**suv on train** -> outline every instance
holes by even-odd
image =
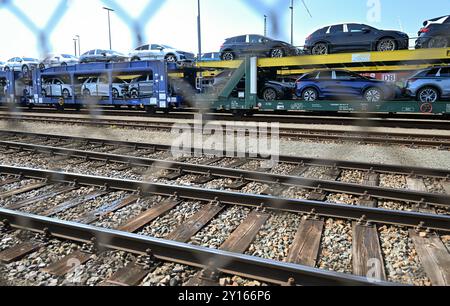
[[[71,98],[72,94],[72,86],[68,84],[65,83],[62,79],[56,78],[49,78],[51,79],[47,79],[43,80],[42,85],[41,95],[44,97],[62,97],[65,99]]]
[[[405,33],[397,31],[392,31],[380,30],[364,24],[348,23],[329,26],[323,28],[315,32],[306,38],[305,45],[305,50],[312,55],[322,55],[341,52],[378,51],[389,51],[409,49],[409,36]]]
[[[97,50],[92,50],[87,52],[80,56],[79,62],[82,64],[84,63],[103,62],[124,62],[128,60],[128,57],[118,52],[110,50],[106,50],[96,49]]]
[[[424,22],[423,26],[418,33],[419,37],[416,42],[416,49],[425,48],[446,48],[450,46],[450,15],[440,17],[428,20]]]
[[[49,54],[48,56],[43,59],[39,65],[39,68],[42,70],[52,67],[57,67],[61,66],[62,67],[71,66],[75,65],[79,63],[79,59],[76,57],[72,55],[64,54]]]
[[[405,91],[406,95],[412,98],[414,98],[423,103],[433,103],[441,99],[446,99],[450,98],[450,66],[446,66],[442,67],[436,67],[427,69],[419,72],[407,80]]]
[[[152,96],[153,94],[153,89],[154,85],[153,74],[151,73],[146,75],[142,76],[136,78],[131,81],[128,87],[128,92],[130,97],[134,99],[136,99],[145,96]]]
[[[239,57],[247,55],[277,58],[288,56],[294,56],[299,54],[299,50],[293,46],[285,42],[276,40],[260,35],[243,35],[226,39],[225,43],[221,46],[220,51],[222,60],[234,60]]]
[[[16,57],[9,59],[5,64],[4,71],[20,71],[24,74],[28,74],[31,70],[33,70],[38,67],[39,63],[39,60],[34,58],[20,57]]]
[[[84,97],[94,96],[99,97],[110,97],[110,85],[106,77],[100,76],[102,77],[92,77],[87,79],[83,84],[81,88],[81,91]],[[118,78],[115,78],[112,83],[112,97],[115,99],[123,97],[126,93],[128,89],[128,83]]]
[[[170,63],[181,62],[193,62],[195,59],[195,55],[192,53],[178,50],[178,49],[166,45],[158,44],[147,44],[137,48],[129,54],[131,61],[148,60],[165,60]]]
[[[296,91],[296,95],[306,101],[313,102],[322,99],[363,99],[368,102],[379,102],[385,100],[391,100],[401,95],[401,89],[393,84],[362,76],[352,72],[344,70],[321,70],[310,73],[304,75],[297,80]]]

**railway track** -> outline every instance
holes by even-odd
[[[249,117],[240,117],[238,121],[257,122],[272,122],[323,125],[336,125],[349,126],[372,127],[414,128],[427,129],[448,130],[450,126],[450,121],[446,118],[441,116],[419,115],[385,114],[358,114],[346,113],[332,114],[296,113],[288,114],[266,113],[259,113]],[[197,110],[187,110],[173,111],[169,113],[159,113],[150,115],[142,111],[116,110],[108,108],[89,110],[72,111],[68,110],[62,112],[48,108],[39,108],[30,110],[27,108],[20,108],[10,111],[6,107],[0,109],[11,114],[60,114],[106,116],[152,117],[157,118],[185,119],[192,120],[196,114],[202,113],[205,120],[230,121],[235,121],[236,117],[231,114],[217,113],[211,113],[207,111]]]
[[[208,284],[227,283],[227,274],[273,284],[332,284],[336,285],[365,284],[372,281],[362,277],[367,275],[367,256],[381,260],[389,254],[384,245],[378,242],[389,228],[407,228],[403,232],[414,245],[432,284],[447,284],[445,278],[448,273],[448,242],[445,237],[450,230],[450,218],[446,212],[449,203],[447,194],[435,194],[424,190],[424,177],[434,178],[448,188],[448,171],[286,157],[281,157],[281,163],[291,164],[295,176],[277,174],[272,169],[243,170],[236,166],[238,161],[244,169],[246,164],[263,159],[230,159],[227,166],[216,166],[222,161],[210,155],[204,160],[181,159],[176,161],[161,159],[171,148],[158,145],[24,133],[1,132],[0,155],[4,164],[0,169],[0,207],[0,220],[6,220],[7,227],[35,232],[46,232],[48,236],[86,244],[94,237],[107,237],[108,243],[95,245],[133,254],[135,260],[118,268],[115,274],[103,278],[98,284],[137,285],[154,269],[141,260],[152,258],[151,263],[166,261],[196,267],[191,276],[182,279],[190,284]],[[320,251],[326,248],[329,220],[345,220],[352,232],[350,274],[331,273],[314,267],[322,267]],[[264,226],[282,212],[300,217],[293,224],[292,235],[287,242],[290,250],[282,259],[291,264],[249,256],[254,243],[264,244]],[[242,209],[247,212],[230,228],[225,237],[214,245],[218,250],[204,249],[194,243],[197,235],[209,227],[223,227],[222,214],[234,209]],[[55,159],[67,166],[85,165],[91,175],[30,168],[20,160],[20,154],[32,160],[50,160]],[[45,274],[63,278],[69,274],[66,264],[76,259],[95,261],[85,254],[74,251],[72,255],[63,256],[46,270]],[[378,187],[381,176],[387,173],[408,176],[409,191]],[[37,249],[26,240],[4,250],[15,261]],[[349,169],[365,172],[363,183],[358,185],[337,181],[342,172]],[[411,211],[401,211],[383,208],[381,202],[390,197],[407,202]],[[357,201],[351,205],[330,201],[327,197],[338,192],[350,193],[356,196]],[[155,222],[162,222],[165,215],[167,222],[178,220],[178,225],[165,230],[163,235],[154,232]],[[300,198],[280,195],[281,188],[290,186],[308,191]],[[305,174],[309,168],[318,166],[326,168],[321,179],[310,178]],[[231,264],[212,269],[215,264],[203,259],[217,258]],[[20,167],[6,166],[8,156],[19,159]],[[225,189],[207,185],[215,180],[232,185]],[[160,170],[168,170],[164,175],[151,178],[145,173],[156,173],[155,165]],[[427,252],[438,253],[436,262],[429,266]],[[57,201],[53,199],[76,190],[83,191]],[[388,264],[379,274],[384,281],[388,280]],[[111,169],[117,172],[130,171],[131,179],[127,175],[114,177]],[[102,166],[111,177],[98,177]],[[126,216],[121,224],[114,218],[122,214]],[[431,244],[439,246],[433,250],[422,247]],[[190,183],[185,186],[178,185],[183,178]],[[257,184],[266,184],[267,189],[258,189]],[[269,234],[276,227],[270,223]],[[175,211],[180,207],[182,217]],[[147,201],[152,204],[133,204]],[[150,236],[166,239],[161,241]],[[121,155],[113,152],[128,152]],[[120,193],[119,197],[110,195]],[[94,204],[88,204],[106,198]]]
[[[361,276],[336,273],[313,268],[319,251],[322,231],[313,231],[324,226],[323,216],[330,213],[333,217],[342,216],[343,210],[348,212],[349,206],[336,205],[310,201],[288,201],[286,206],[280,206],[280,199],[272,197],[229,192],[115,179],[32,169],[1,166],[0,173],[9,177],[18,177],[22,180],[34,180],[19,189],[14,189],[1,194],[2,200],[50,185],[56,186],[57,190],[83,187],[96,188],[88,196],[84,196],[32,213],[13,211],[18,207],[29,207],[55,195],[55,191],[47,191],[39,196],[12,202],[0,209],[0,217],[3,222],[3,232],[18,229],[41,233],[48,239],[53,237],[84,243],[94,242],[94,249],[104,248],[125,251],[148,259],[147,266],[141,259],[127,265],[101,284],[137,285],[151,270],[150,264],[155,264],[155,259],[183,264],[204,269],[189,280],[189,284],[217,283],[216,274],[224,273],[275,284],[334,285],[389,284],[365,278],[368,269],[364,263],[369,258],[378,258],[382,261],[380,247],[374,248],[372,244],[377,235],[372,216],[379,214],[390,214],[396,221],[399,216],[419,217],[427,225],[435,224],[438,218],[447,223],[445,232],[449,232],[449,217],[440,217],[424,214],[401,212],[387,212],[377,209],[362,208],[369,218],[352,218],[355,233],[353,271]],[[305,211],[286,263],[278,262],[240,254],[244,253],[270,216],[267,211],[285,209],[298,211]],[[236,205],[251,208],[251,212],[217,250],[185,244],[216,216],[228,206]],[[196,213],[179,225],[162,240],[134,234],[160,216],[181,205],[185,201],[197,201],[203,203]],[[143,198],[156,195],[161,198],[152,207],[115,229],[103,229],[90,225],[103,216],[110,214]],[[71,221],[63,221],[63,212],[95,198],[117,191],[128,192],[113,203],[107,203],[93,211],[84,211],[81,216],[71,217]],[[42,241],[25,241],[1,252],[0,257],[3,261],[12,262],[43,247],[46,242]],[[62,276],[69,272],[71,266],[66,264],[74,259],[81,259],[84,265],[93,255],[82,250],[68,255],[45,268],[45,273]],[[411,227],[410,235],[415,238],[439,240],[438,236],[429,232],[424,236],[419,228],[417,232]],[[308,213],[309,205],[319,205],[324,209],[319,209],[317,214],[312,211]],[[436,265],[432,267],[445,275],[447,267]],[[305,244],[310,245],[314,250],[300,251]],[[444,264],[446,257],[441,256],[437,263]],[[385,272],[381,272],[381,279],[385,279]],[[310,232],[305,241],[304,232]],[[357,239],[362,234],[366,239]],[[401,226],[402,222],[394,221]]]
[[[294,128],[280,128],[278,135],[283,138],[317,141],[351,142],[390,145],[403,145],[411,147],[428,147],[437,148],[441,150],[448,150],[450,147],[450,136],[440,135],[400,133],[381,132],[367,131],[363,132],[355,131],[341,131],[333,129],[316,129]],[[33,122],[43,122],[73,125],[83,125],[101,127],[116,127],[134,129],[158,130],[170,132],[173,128],[173,123],[161,121],[157,122],[148,122],[136,120],[104,119],[74,117],[62,118],[57,118],[53,116],[19,115],[21,116],[0,114],[0,120]],[[216,127],[226,132],[226,125],[210,124],[209,128]],[[240,130],[245,130],[249,127],[237,125],[233,127],[236,133]],[[201,127],[195,126],[194,129],[203,132]],[[246,131],[247,135],[250,132]]]

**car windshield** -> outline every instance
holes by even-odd
[[[175,49],[173,47],[166,45],[160,45],[163,46],[164,48],[171,49]]]
[[[72,59],[76,59],[76,57],[71,55],[63,54],[62,53],[62,57],[65,58]]]

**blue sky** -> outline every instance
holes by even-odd
[[[300,0],[295,0],[295,45],[302,45],[306,36],[322,26],[347,21],[355,21],[386,29],[402,29],[412,36],[416,35],[424,20],[450,13],[450,0],[434,0],[425,2],[418,0],[305,0],[314,18],[309,17]],[[217,51],[226,37],[248,33],[263,33],[263,15],[275,14],[279,23],[279,31],[275,32],[271,26],[269,32],[274,38],[289,40],[290,23],[289,14],[290,0],[202,0],[203,51]],[[106,4],[100,0],[69,0],[67,9],[51,32],[49,41],[54,52],[74,53],[73,35],[80,34],[82,42],[82,51],[97,48],[108,48],[107,21],[106,13],[101,7]],[[197,52],[196,17],[196,0],[165,0],[161,7],[145,27],[146,41],[167,44],[188,51]],[[0,42],[0,61],[15,56],[40,56],[40,50],[36,32],[24,25],[23,19],[6,7],[0,5],[0,24],[2,31]],[[60,0],[10,0],[39,28],[43,27]],[[113,49],[127,53],[134,45],[134,37],[128,23],[124,22],[117,13],[112,13]],[[143,10],[148,0],[129,0],[125,1],[115,0],[131,17],[137,17]],[[269,25],[273,19],[269,16]]]

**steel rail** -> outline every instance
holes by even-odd
[[[450,147],[450,136],[439,136],[427,134],[417,134],[395,133],[364,131],[340,131],[329,129],[321,129],[287,128],[280,128],[279,133],[274,134],[280,137],[289,138],[301,138],[313,140],[322,140],[345,141],[382,144],[391,144],[415,146],[424,146],[446,148]],[[139,128],[171,131],[175,124],[168,122],[156,122],[113,119],[85,118],[78,117],[58,118],[50,116],[13,116],[0,114],[0,119],[6,120],[31,121],[42,121],[54,123],[87,125],[92,126],[113,126],[125,128]],[[241,130],[247,135],[249,134],[248,127],[241,125],[236,125],[232,127],[235,133]],[[226,125],[218,124],[208,124],[208,128],[213,128],[220,129],[225,133],[227,128]],[[193,130],[203,132],[202,127],[193,124]],[[269,130],[267,135],[272,137],[273,133]]]
[[[280,162],[302,165],[334,167],[346,170],[368,171],[382,173],[393,173],[403,175],[414,175],[431,177],[435,178],[450,179],[450,170],[408,166],[403,166],[383,164],[373,164],[369,163],[348,161],[324,159],[293,156],[279,156]],[[0,130],[0,135],[21,136],[34,137],[48,139],[70,140],[74,142],[120,146],[128,147],[137,149],[150,149],[158,151],[169,151],[173,148],[168,145],[134,142],[123,141],[107,139],[89,138],[72,136],[52,135],[48,134],[10,131],[4,131]],[[243,152],[234,152],[234,156],[228,156],[226,151],[208,150],[203,153],[226,157],[240,157],[244,158],[266,160],[271,158],[256,156]],[[193,154],[200,151],[192,147],[189,153]]]
[[[96,239],[97,246],[109,249],[123,251],[139,255],[145,255],[149,249],[157,259],[192,266],[198,268],[212,268],[224,273],[281,285],[286,284],[291,277],[297,284],[309,286],[326,285],[330,286],[341,285],[351,286],[366,285],[378,285],[391,286],[396,284],[374,280],[358,276],[334,272],[293,264],[285,263],[214,249],[202,247],[113,230],[105,229],[82,224],[58,220],[48,218],[0,208],[0,219],[7,223],[14,228],[41,233],[46,233],[56,238],[84,243],[92,243],[92,237]]]
[[[205,120],[227,121],[260,122],[268,122],[291,123],[303,124],[326,125],[352,126],[369,127],[386,127],[403,128],[448,130],[450,126],[450,122],[441,116],[437,117],[432,117],[428,115],[422,115],[417,119],[409,119],[408,116],[392,119],[392,115],[377,114],[376,117],[369,114],[354,114],[340,113],[329,116],[305,113],[299,114],[292,114],[278,115],[276,112],[272,113],[262,113],[254,116],[238,118],[231,115],[206,112],[203,118]],[[132,116],[143,116],[147,117],[146,113],[135,111],[131,112],[123,111],[108,111],[103,114],[104,110],[97,111],[91,111],[81,112],[81,114],[91,115]],[[157,114],[150,116],[157,118],[188,119],[194,119],[195,113],[181,112],[172,112],[168,114]],[[49,113],[49,110],[26,110],[25,113]],[[64,112],[67,114],[80,114],[80,112],[76,111],[74,112]],[[55,111],[54,114],[60,114],[60,112]]]
[[[318,189],[330,192],[347,193],[362,196],[399,201],[432,204],[437,206],[450,207],[450,195],[379,187],[353,184],[340,182],[306,178],[297,176],[281,175],[267,173],[256,171],[250,171],[205,165],[201,165],[145,158],[131,156],[80,150],[60,148],[56,147],[5,141],[0,141],[0,146],[5,146],[11,149],[18,148],[16,149],[28,150],[34,153],[44,153],[53,155],[57,154],[67,156],[74,158],[82,158],[88,160],[96,160],[105,162],[113,162],[131,165],[149,167],[155,167],[161,169],[179,171],[184,174],[193,174],[208,175],[218,179],[222,178],[241,179],[264,183],[276,183],[302,187],[308,189]]]
[[[305,214],[316,214],[320,216],[358,221],[362,220],[370,222],[410,227],[422,227],[445,232],[450,232],[450,216],[399,211],[348,205],[336,204],[307,200],[281,199],[276,197],[208,189],[160,184],[148,182],[92,176],[54,171],[4,166],[0,166],[0,173],[25,177],[32,179],[46,179],[50,182],[57,183],[76,183],[81,186],[88,186],[107,187],[113,190],[127,191],[134,192],[138,191],[146,193],[170,197],[175,196],[183,199],[199,201],[216,201],[228,205],[234,205]]]

